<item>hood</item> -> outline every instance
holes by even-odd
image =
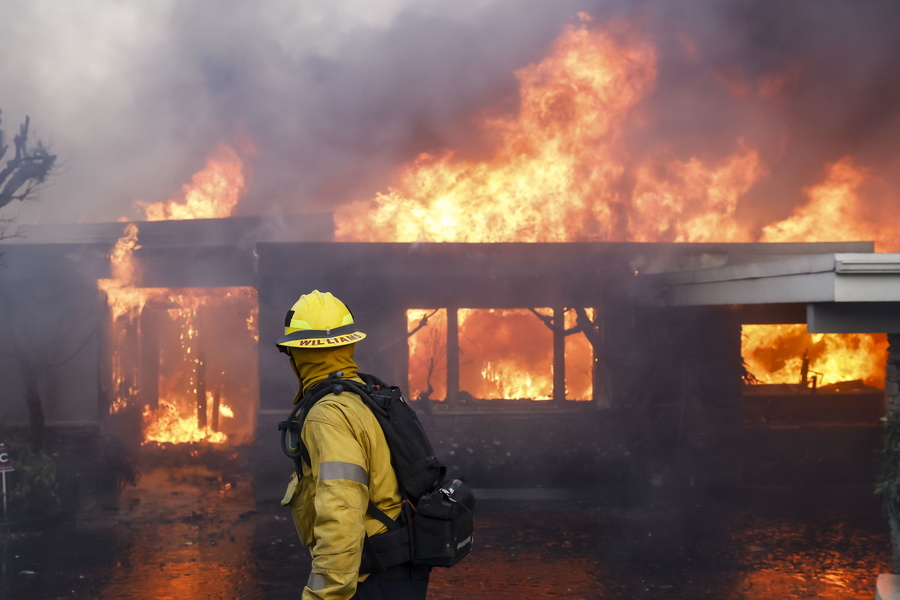
[[[290,348],[291,362],[300,383],[300,392],[294,401],[295,405],[305,393],[314,385],[324,380],[332,373],[341,371],[344,378],[357,378],[358,367],[353,357],[354,351],[354,344],[324,349],[318,348]]]

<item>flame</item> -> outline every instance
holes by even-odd
[[[519,399],[550,400],[553,394],[552,331],[534,312],[548,318],[553,312],[548,309],[525,310],[519,309],[459,309],[457,313],[459,328],[460,377],[459,384],[464,396],[481,399]],[[410,369],[409,374],[411,397],[419,399],[441,399],[446,397],[446,376],[447,328],[446,309],[412,309],[408,311]],[[566,398],[576,400],[590,399],[592,392],[591,349],[583,335],[567,336],[565,352]],[[566,311],[565,326],[571,329],[575,324],[573,311]]]
[[[205,168],[193,176],[191,185],[185,184],[181,198],[149,204],[138,201],[135,204],[144,211],[146,220],[150,221],[219,218],[231,216],[233,210],[244,193],[246,183],[243,163],[235,150],[223,143],[208,158]]]
[[[751,372],[764,383],[798,383],[804,352],[809,352],[809,368],[818,372],[819,384],[858,380],[875,387],[883,387],[887,352],[886,335],[846,334],[807,334],[803,325],[790,327],[786,326],[745,327],[744,356],[748,364],[754,363]],[[797,208],[791,216],[763,228],[761,242],[879,240],[888,248],[898,249],[897,236],[890,224],[893,220],[883,221],[884,214],[877,223],[867,212],[860,191],[874,177],[870,171],[856,165],[852,158],[847,157],[827,166],[825,182],[803,190],[808,199],[807,203]],[[784,352],[792,352],[791,356],[784,356]],[[750,357],[765,357],[762,361]]]
[[[591,342],[583,333],[565,335],[565,375],[566,397],[570,399],[582,400],[588,400],[593,397],[594,367],[594,354]],[[578,325],[575,310],[566,310],[564,319],[565,329],[571,332]],[[595,312],[593,308],[587,308],[584,313],[593,321],[595,317]]]
[[[112,278],[98,280],[98,288],[106,294],[107,300],[113,319],[117,319],[132,311],[141,309],[145,300],[143,294],[134,292],[138,277],[138,266],[133,257],[134,251],[140,248],[138,241],[138,227],[131,223],[126,226],[122,236],[117,242],[110,257]]]
[[[885,335],[847,334],[809,334],[805,325],[796,325],[744,325],[742,329],[742,353],[749,372],[761,383],[788,383],[813,387],[813,377],[817,387],[846,381],[859,381],[875,387],[883,387],[888,343]],[[803,381],[804,360],[808,361],[806,368],[808,374],[807,381]]]
[[[546,371],[538,371],[542,376],[536,376],[527,371],[523,373],[520,365],[512,360],[501,360],[498,364],[488,360],[481,367],[480,374],[482,381],[481,388],[488,391],[481,391],[479,397],[516,399],[517,398],[528,398],[536,400],[550,400],[552,391],[552,376],[547,378]]]
[[[423,154],[399,173],[393,187],[370,202],[357,202],[336,213],[337,239],[347,241],[557,242],[611,240],[627,235],[617,221],[626,187],[627,156],[620,149],[624,125],[636,117],[636,106],[649,91],[656,74],[656,56],[652,46],[633,36],[621,44],[604,32],[586,27],[590,17],[582,15],[582,26],[566,28],[545,60],[515,72],[520,85],[520,111],[516,116],[485,118],[479,122],[486,138],[495,141],[493,157],[482,161],[465,160],[449,150]],[[478,398],[550,398],[553,390],[552,332],[536,317],[524,311],[460,311],[460,389]],[[413,396],[445,393],[445,371],[435,363],[435,354],[444,351],[432,331],[432,337],[410,342]],[[588,364],[566,372],[567,397],[591,398],[590,346],[582,335],[580,348],[566,339],[566,362]],[[728,178],[694,161],[695,179],[716,180],[726,187]],[[710,192],[706,196],[719,205],[740,193]],[[646,186],[641,193],[648,208],[653,199]],[[651,179],[650,171],[640,173],[641,182]],[[734,177],[744,189],[747,178]],[[479,328],[492,336],[478,335]],[[410,313],[410,321],[422,316]],[[730,174],[728,165],[719,168]]]
[[[337,238],[342,241],[441,242],[555,242],[600,241],[675,242],[830,241],[872,239],[893,249],[900,246],[890,224],[897,221],[865,210],[864,192],[874,175],[848,157],[827,166],[823,182],[803,189],[807,202],[781,221],[751,225],[738,218],[741,200],[769,172],[758,151],[739,138],[731,155],[716,159],[678,156],[673,148],[648,148],[639,155],[625,141],[641,134],[643,104],[653,91],[657,70],[657,50],[643,38],[618,24],[597,28],[589,15],[579,14],[581,24],[565,27],[545,59],[515,72],[520,88],[517,114],[480,117],[476,125],[491,147],[486,159],[467,158],[448,148],[425,153],[398,170],[390,187],[372,199],[353,202],[336,212]],[[549,317],[546,308],[535,312],[460,309],[460,387],[476,397],[550,398],[553,384],[552,335],[539,316]],[[877,382],[884,363],[874,356],[883,349],[879,336],[807,336],[802,343],[792,343],[798,332],[777,326],[763,334],[749,328],[744,337],[748,364],[774,345],[774,340],[751,342],[751,338],[778,337],[794,354],[753,364],[753,374],[764,381],[798,380],[804,352],[823,383],[848,378]],[[148,220],[229,217],[246,187],[244,168],[236,151],[221,145],[178,198],[152,204],[138,203]],[[446,311],[435,313],[434,323],[410,336],[410,378],[414,397],[446,395],[446,369],[439,356],[446,353]],[[136,227],[117,244],[113,278],[102,284],[116,319],[140,313],[152,296],[138,284],[139,272],[130,257],[138,246]],[[797,69],[754,77],[726,69],[712,75],[736,98],[775,96],[797,75]],[[585,335],[566,336],[566,394],[572,397],[590,397],[592,387],[592,349]],[[137,376],[127,374],[120,359],[114,358],[117,385],[125,396],[138,393]],[[681,36],[682,51],[696,60],[699,51],[694,40]],[[203,364],[189,344],[182,349],[188,363]],[[251,310],[245,325],[256,340],[256,313]],[[411,330],[428,312],[409,311]],[[178,305],[169,292],[151,299]],[[180,393],[199,394],[187,380]],[[567,328],[574,327],[572,313],[566,313]],[[486,345],[483,330],[495,334]]]
[[[856,166],[851,158],[845,158],[828,166],[825,183],[807,188],[805,192],[809,199],[807,203],[796,210],[793,215],[782,221],[764,227],[761,241],[770,242],[795,241],[846,241],[878,239],[878,227],[859,218],[864,212],[858,189],[872,176],[867,170]]]
[[[873,240],[880,251],[900,252],[900,237],[894,224],[900,216],[900,207],[890,198],[888,202],[879,201],[879,196],[873,193],[865,196],[864,190],[874,191],[883,187],[885,183],[875,176],[871,170],[857,165],[853,157],[845,157],[834,163],[826,166],[825,179],[823,183],[804,189],[808,201],[796,209],[790,217],[767,226],[763,230],[761,241],[769,242],[792,241],[848,241]]]
[[[427,310],[423,309],[408,309],[407,314],[408,329],[409,367],[410,398],[421,399],[446,398],[446,354],[447,326],[446,309]]]
[[[143,414],[145,422],[144,435],[144,444],[151,442],[176,444],[206,441],[212,443],[224,443],[227,439],[227,435],[219,431],[215,431],[208,427],[200,427],[198,417],[195,411],[185,410],[185,406],[180,406],[161,399],[159,402],[160,408],[154,411],[145,405]],[[207,394],[210,405],[209,409],[211,414],[212,394]]]
[[[656,73],[656,50],[635,36],[621,43],[602,30],[590,30],[584,22],[580,27],[568,26],[552,46],[549,58],[516,72],[520,87],[518,115],[481,120],[485,138],[497,141],[490,160],[467,161],[449,150],[423,154],[399,171],[393,186],[370,202],[356,202],[337,212],[338,239],[345,241],[562,242],[585,241],[752,241],[752,232],[734,219],[739,199],[767,172],[757,152],[738,139],[735,154],[713,165],[694,157],[684,161],[673,158],[663,149],[652,154],[646,163],[634,165],[623,140],[626,129],[640,123],[640,103],[652,89]]]
[[[623,125],[632,115],[639,100],[646,94],[656,74],[656,54],[648,44],[635,40],[628,44],[619,44],[603,32],[581,27],[568,27],[553,46],[551,57],[516,72],[520,87],[520,110],[517,116],[481,119],[480,125],[487,139],[496,141],[492,159],[476,162],[457,157],[451,150],[423,154],[399,173],[396,184],[370,202],[358,202],[336,212],[337,239],[360,241],[445,241],[468,242],[599,240],[614,238],[615,206],[620,203],[625,161],[619,150]],[[357,218],[361,211],[368,215],[363,221]]]
[[[141,287],[138,266],[134,253],[139,249],[137,224],[129,223],[110,256],[112,277],[98,282],[99,289],[105,293],[111,316],[111,414],[140,406],[143,420],[144,443],[188,443],[202,441],[220,445],[230,438],[222,429],[239,430],[252,422],[252,418],[237,419],[229,397],[248,397],[253,394],[246,373],[249,356],[240,356],[237,341],[245,337],[252,352],[258,337],[258,312],[255,288],[174,289]],[[245,183],[243,166],[236,152],[227,146],[221,146],[208,158],[206,168],[194,175],[191,186],[185,185],[182,198],[148,205],[139,203],[145,210],[147,220],[213,218],[229,217],[243,191]],[[246,319],[236,327],[229,319],[215,318],[221,313],[231,314],[246,310]],[[159,373],[159,380],[148,381],[147,367],[154,364]],[[212,367],[224,363],[241,370],[233,373]]]
[[[656,148],[636,157],[625,143],[626,136],[641,132],[643,102],[652,91],[657,71],[656,48],[617,23],[605,29],[594,27],[589,16],[580,15],[581,24],[565,27],[544,60],[515,72],[519,85],[519,111],[514,115],[480,119],[477,123],[485,139],[493,143],[488,159],[471,161],[448,149],[424,153],[397,171],[392,186],[369,201],[356,201],[335,213],[340,241],[519,242],[627,241],[648,242],[754,242],[873,240],[895,249],[900,247],[891,219],[867,213],[861,192],[873,177],[849,156],[827,167],[824,181],[803,190],[808,202],[782,221],[752,226],[738,219],[741,199],[769,172],[758,151],[739,139],[732,155],[716,160],[675,157],[670,149]],[[823,383],[849,377],[875,384],[883,374],[882,338],[864,335],[809,337],[801,344],[790,344],[797,332],[777,326],[766,333],[745,334],[746,353],[755,356],[782,335],[794,354],[780,361],[753,364],[755,376],[767,381],[797,380],[804,349],[810,352],[811,368],[820,372]],[[547,332],[521,327],[503,352],[492,356],[490,348],[467,350],[468,361],[478,360],[477,377],[466,374],[463,360],[460,385],[480,397],[547,397],[552,373],[545,356],[539,363],[515,354],[522,346],[534,346]],[[785,72],[751,78],[739,71],[721,71],[712,75],[738,99],[752,94],[771,99],[799,74],[796,64]],[[426,368],[427,374],[410,375],[420,394],[440,394],[446,374],[433,366],[437,340],[411,340],[411,369]],[[699,52],[695,41],[681,35],[682,50],[695,60]],[[460,311],[460,346],[481,336],[468,332]],[[581,335],[580,355],[590,354],[590,346]],[[497,328],[501,313],[493,311],[494,320],[483,328]],[[749,341],[753,336],[773,338],[764,344]],[[410,313],[411,324],[422,315]],[[523,389],[509,388],[513,381]]]
[[[717,164],[706,164],[698,158],[677,161],[665,152],[655,154],[648,163],[634,167],[623,141],[627,126],[640,122],[639,103],[651,92],[656,74],[656,50],[635,35],[618,36],[588,26],[589,18],[582,17],[582,25],[567,27],[555,42],[547,59],[515,72],[520,85],[519,111],[515,116],[483,118],[479,124],[486,138],[495,141],[492,157],[474,162],[457,156],[452,150],[423,154],[397,173],[395,185],[369,202],[356,202],[337,212],[338,239],[343,241],[572,242],[630,240],[631,241],[708,241],[720,235],[731,241],[751,241],[751,231],[738,226],[735,217],[738,200],[766,171],[757,152],[739,141],[736,153]],[[482,336],[468,333],[471,313],[460,312],[461,388],[477,397],[508,397],[549,398],[552,393],[552,335],[532,314],[502,340],[493,339],[490,347],[470,348],[465,345]],[[566,369],[567,397],[590,398],[592,393],[592,347],[583,335],[566,336],[566,362],[581,366]],[[435,341],[411,342],[411,370],[434,363]],[[427,375],[411,373],[414,389],[429,396],[445,389],[442,381],[431,381]],[[486,331],[502,327],[499,323],[512,312],[488,311],[490,323],[482,323]],[[540,357],[520,355],[521,348],[541,347]],[[429,373],[439,380],[447,374],[431,365]],[[478,365],[469,369],[466,361]]]
[[[535,317],[522,310],[480,309],[459,309],[460,339],[460,388],[478,398],[527,398],[542,400],[551,398],[553,386],[552,363],[552,332]],[[529,339],[530,344],[509,344],[513,340]]]
[[[743,242],[752,241],[752,233],[735,219],[738,201],[765,172],[757,152],[741,144],[739,152],[715,167],[708,167],[695,157],[685,162],[672,161],[661,167],[657,165],[642,165],[637,170],[637,182],[634,189],[628,229],[630,241],[645,242],[669,241],[674,242],[707,242],[718,241]]]

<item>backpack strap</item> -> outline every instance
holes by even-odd
[[[369,513],[388,527],[387,531],[371,536],[365,536],[359,572],[364,573],[380,572],[404,564],[409,564],[413,556],[414,537],[411,525],[413,519],[411,506],[407,502],[403,503],[400,516],[396,520],[392,520],[382,512],[370,501],[369,506]]]
[[[286,420],[278,423],[278,429],[282,432],[281,443],[283,453],[294,461],[296,472],[299,478],[302,473],[301,461],[311,466],[311,461],[308,450],[302,440],[301,435],[302,428],[309,410],[322,398],[330,393],[341,393],[335,390],[338,385],[335,381],[342,381],[343,372],[337,372],[329,375],[327,379],[313,386],[294,407]]]
[[[374,412],[381,424],[381,419],[388,418],[385,409],[375,401],[369,391],[375,389],[389,389],[385,383],[376,377],[368,374],[358,374],[367,384],[361,385],[355,381],[343,377],[344,373],[339,371],[329,374],[326,379],[313,386],[294,407],[286,420],[278,423],[278,429],[282,432],[281,443],[283,453],[294,461],[298,478],[301,474],[301,460],[309,466],[311,462],[308,450],[302,440],[301,435],[302,428],[309,410],[321,399],[328,394],[339,395],[346,389],[358,395],[367,406]]]
[[[401,516],[396,520],[392,519],[385,513],[376,506],[370,498],[367,509],[367,514],[376,519],[387,527],[391,531],[399,529],[403,527],[403,524],[399,522],[402,520],[403,513],[401,509]]]

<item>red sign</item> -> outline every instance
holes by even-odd
[[[0,472],[11,471],[15,470],[10,460],[8,452],[6,449],[4,444],[0,444]]]

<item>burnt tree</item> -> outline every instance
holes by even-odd
[[[0,172],[0,210],[15,200],[23,201],[29,198],[40,184],[44,183],[51,172],[55,163],[56,155],[51,155],[41,140],[30,144],[29,137],[30,118],[26,116],[24,123],[20,124],[19,133],[13,137],[14,153]],[[4,159],[9,149],[5,134],[2,128],[2,119],[0,119],[0,162]]]
[[[24,123],[20,125],[18,133],[13,136],[12,155],[7,159],[10,148],[0,118],[0,240],[14,236],[15,232],[9,232],[14,219],[3,214],[2,210],[15,201],[25,201],[34,197],[39,186],[45,182],[53,169],[56,158],[41,141],[34,141],[29,139],[30,118],[26,116]],[[44,416],[38,389],[38,382],[41,365],[26,352],[18,337],[13,333],[11,349],[18,362],[25,389],[25,401],[28,407],[34,445],[39,447],[43,444]],[[6,317],[12,321],[13,317],[7,313]]]
[[[79,355],[98,334],[102,306],[96,301],[97,296],[72,287],[63,294],[37,282],[18,282],[14,285],[6,285],[6,281],[0,281],[0,332],[8,344],[4,351],[13,357],[21,378],[27,411],[32,446],[36,450],[44,449],[46,418],[41,390],[47,387],[41,383],[53,378],[54,371],[64,367]]]

